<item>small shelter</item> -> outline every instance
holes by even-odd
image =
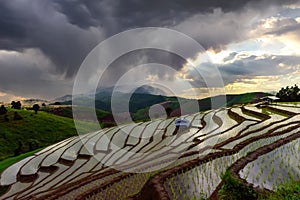
[[[266,101],[269,103],[272,103],[280,99],[281,98],[279,98],[275,96],[267,96],[260,98],[261,100]]]

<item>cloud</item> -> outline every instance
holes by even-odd
[[[235,55],[239,55],[238,54],[237,52],[231,52],[227,57],[223,58],[223,62],[226,62],[232,60],[237,56]]]
[[[207,1],[198,1],[188,0],[184,1],[176,0],[166,0],[164,1],[154,0],[150,2],[146,1],[142,1],[130,0],[126,1],[118,0],[110,1],[112,0],[93,0],[85,1],[81,0],[73,1],[68,1],[56,0],[57,7],[61,12],[65,14],[70,22],[84,28],[94,26],[103,25],[113,31],[112,26],[117,27],[118,31],[129,28],[148,26],[168,26],[179,23],[187,18],[200,13],[211,13],[215,8],[219,8],[225,12],[237,12],[246,7],[251,7],[257,10],[263,10],[271,5],[268,1],[260,0],[250,0],[242,1],[238,0],[226,1],[213,0]],[[289,4],[296,1],[283,1],[278,0],[272,1],[272,5]],[[109,24],[108,22],[114,22]]]
[[[26,94],[37,94],[47,97],[71,91],[72,85],[71,83],[80,65],[88,53],[100,42],[112,35],[122,31],[137,27],[154,26],[171,28],[182,32],[194,38],[207,49],[213,49],[217,51],[223,50],[228,44],[245,40],[250,37],[255,37],[251,31],[256,22],[282,10],[282,5],[289,5],[297,1],[282,1],[250,0],[242,1],[238,0],[228,1],[210,0],[212,1],[172,0],[160,1],[112,0],[91,0],[87,1],[81,0],[30,0],[26,1],[10,0],[1,0],[0,5],[0,50],[10,51],[18,55],[16,61],[7,55],[1,58],[1,89],[20,95],[25,95],[24,91],[30,88],[35,88]],[[124,73],[135,65],[154,61],[173,66],[177,70],[181,71],[184,61],[169,53],[156,52],[136,52],[126,58],[121,58],[112,65],[106,75],[105,83],[113,82]],[[241,70],[238,66],[244,63],[236,63],[236,67],[224,68],[224,73],[231,74],[249,74],[249,69]],[[296,24],[290,24],[280,29],[272,29],[272,34],[283,34],[288,31],[298,31]],[[174,76],[166,76],[164,71],[154,71],[149,69],[148,74],[152,76],[157,75],[161,78],[169,78]],[[21,72],[24,76],[17,75],[17,80],[13,81],[2,74],[8,74],[12,75]],[[40,55],[38,65],[33,61]],[[39,89],[38,85],[43,85],[43,89]],[[281,27],[280,23],[273,26]],[[66,86],[60,87],[58,83]]]
[[[25,2],[13,0],[5,0],[0,3],[1,12],[0,17],[0,30],[1,39],[4,44],[2,48],[7,50],[12,49],[35,48],[39,48],[56,63],[59,72],[66,72],[69,76],[73,75],[82,60],[89,50],[106,37],[111,35],[131,28],[147,26],[161,26],[174,28],[195,37],[208,48],[211,47],[216,47],[218,43],[225,44],[241,37],[243,30],[242,24],[252,17],[243,17],[248,9],[262,5],[260,10],[254,10],[251,15],[255,16],[262,12],[266,13],[268,7],[272,7],[279,4],[287,4],[294,1],[273,1],[272,4],[267,4],[260,0],[244,1],[242,2],[237,0],[228,2],[214,0],[210,1],[189,1],[183,2],[178,0],[174,1],[153,1],[149,2],[132,0],[126,1],[91,0],[87,1],[77,0],[72,1],[62,0],[53,1],[41,0],[42,1],[30,0]],[[198,32],[201,36],[201,26],[207,32],[205,36],[199,38],[194,32]],[[214,36],[211,38],[206,38],[210,35]],[[222,30],[220,34],[217,30]]]
[[[142,1],[129,0],[125,2],[120,0],[112,1],[105,0],[101,1],[96,0],[84,1],[64,1],[58,0],[56,3],[56,8],[67,17],[69,22],[79,27],[86,29],[90,27],[105,27],[106,33],[110,35],[132,28],[141,27],[157,26],[162,27],[169,27],[187,34],[195,39],[203,45],[205,49],[213,48],[218,50],[233,41],[237,41],[249,37],[249,33],[252,27],[252,20],[270,15],[270,12],[276,12],[279,7],[284,4],[290,4],[297,1],[272,1],[272,5],[268,1],[260,0],[250,0],[244,1],[234,0],[229,2],[215,0],[207,1],[191,1],[167,0],[163,2],[156,0],[150,2]]]
[[[239,59],[232,62],[224,65],[220,65],[219,68],[223,77],[224,81],[226,85],[234,82],[239,78],[252,77],[267,76],[271,77],[288,74],[292,73],[300,69],[299,61],[300,57],[298,56],[290,56],[276,55],[254,56],[253,55],[246,58]]]
[[[280,35],[291,32],[299,31],[300,27],[300,23],[294,18],[281,16],[275,16],[277,17],[271,16],[273,17],[270,17],[261,21],[259,25],[265,32],[265,34],[276,35]]]
[[[7,94],[3,92],[0,91],[0,97],[6,96]]]
[[[230,93],[236,93],[255,92],[259,92],[263,91],[267,92],[276,93],[279,89],[283,87],[290,86],[291,84],[295,84],[299,85],[300,81],[300,71],[296,71],[287,75],[286,74],[282,75],[274,76],[258,76],[246,77],[238,79],[234,82],[227,85],[226,85],[225,89]],[[293,83],[291,83],[291,80],[293,80]]]
[[[1,44],[2,50],[9,50],[22,51],[29,48],[39,48],[46,56],[50,58],[54,64],[55,71],[60,74],[64,74],[68,77],[72,77],[87,54],[100,40],[104,38],[104,34],[101,28],[91,28],[87,30],[80,28],[69,23],[65,16],[56,10],[52,1],[17,1],[15,0],[9,1],[3,0],[0,4],[2,11],[0,15],[0,27]]]
[[[28,49],[21,53],[19,52],[4,51],[0,51],[0,64],[1,68],[0,79],[1,91],[10,95],[16,96],[20,96],[29,98],[35,96],[41,98],[52,98],[53,96],[57,96],[61,94],[61,92],[67,92],[72,84],[71,82],[64,79],[62,75],[60,78],[48,72],[53,69],[53,64],[40,50],[36,49]]]
[[[299,65],[300,56],[269,55],[260,56],[250,55],[246,56],[244,55],[240,56],[234,52],[235,56],[232,58],[231,63],[228,59],[229,62],[221,64],[207,63],[209,62],[202,63],[197,67],[198,71],[202,72],[201,74],[205,75],[207,79],[211,79],[212,80],[216,79],[216,75],[211,70],[213,66],[217,66],[222,76],[223,81],[225,86],[229,84],[233,83],[241,79],[251,81],[251,77],[268,77],[270,78],[282,75],[290,74],[295,72],[300,71],[300,63]],[[197,71],[192,68],[186,69],[181,72],[185,78],[191,81],[193,85],[198,85],[203,87],[207,86],[203,77]],[[213,85],[210,87],[222,87],[219,85]]]
[[[133,71],[135,67],[143,64],[152,63],[159,63],[170,67],[177,71],[181,69],[186,60],[172,53],[166,51],[153,49],[144,49],[142,50],[137,50],[126,54],[120,57],[113,62],[107,69],[102,76],[99,85],[103,86],[114,85],[120,78],[123,75],[133,68]],[[161,69],[148,67],[144,73],[150,76],[158,76],[156,77],[163,80],[166,79],[172,80],[175,74],[169,74],[170,70],[166,71],[162,67]]]

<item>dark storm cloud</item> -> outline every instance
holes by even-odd
[[[55,1],[45,0],[18,1],[14,0],[4,0],[0,2],[0,34],[1,38],[0,48],[8,50],[21,50],[25,48],[38,48],[54,62],[58,73],[65,73],[67,77],[72,77],[87,54],[98,42],[111,35],[130,28],[148,26],[165,26],[170,27],[175,26],[186,19],[196,14],[203,13],[211,13],[216,8],[221,8],[222,12],[238,12],[246,6],[255,6],[258,4],[268,5],[261,0],[243,1],[236,0],[230,1],[212,0],[208,1],[194,1],[190,0],[186,1],[173,0],[161,1],[157,0],[151,1],[142,1],[130,0],[126,1],[118,0],[105,0],[101,1],[95,0],[59,0]],[[213,43],[227,43],[235,39],[225,40],[216,40],[214,35],[214,38],[201,37],[199,38],[206,48],[217,45]],[[228,33],[225,37],[235,37],[235,34]],[[272,1],[272,5],[278,4],[282,1]],[[284,3],[288,3],[292,1],[284,1]]]
[[[118,31],[129,28],[145,26],[168,26],[173,25],[195,14],[212,12],[216,8],[221,8],[223,12],[231,12],[238,11],[246,6],[251,6],[262,10],[262,6],[256,6],[263,4],[263,7],[267,7],[269,2],[261,0],[246,0],[242,1],[238,0],[227,1],[221,0],[197,1],[191,0],[168,0],[160,1],[162,0],[143,1],[129,0],[125,1],[119,0],[106,0],[102,1],[94,0],[88,0],[66,1],[57,0],[56,2],[61,11],[67,16],[70,22],[84,28],[91,26],[94,26],[104,24],[110,27],[110,24],[105,22],[110,22],[110,18],[114,20],[114,23],[118,23]],[[288,4],[296,1],[292,0],[282,2],[282,1],[277,0],[272,2],[273,5],[278,4]]]
[[[102,84],[113,85],[126,73],[130,70],[137,66],[149,63],[157,63],[168,66],[172,68],[176,71],[180,70],[184,63],[185,65],[186,60],[172,53],[166,51],[154,49],[141,49],[143,50],[138,50],[127,53],[115,60],[107,69],[101,77],[99,84],[102,85]],[[157,72],[157,68],[153,69],[151,67],[147,67],[147,75],[157,75],[161,79],[166,79],[166,73],[163,68],[158,71]],[[168,81],[174,77],[174,74],[168,74]]]
[[[80,65],[89,52],[101,41],[118,32],[137,27],[154,26],[172,28],[192,36],[207,49],[212,48],[217,49],[231,42],[240,40],[247,37],[248,30],[244,26],[245,22],[254,16],[241,18],[247,10],[251,9],[258,13],[265,13],[266,8],[283,4],[290,4],[294,0],[281,1],[253,0],[242,1],[238,0],[228,1],[220,0],[198,1],[186,0],[144,1],[130,0],[126,1],[120,0],[31,0],[25,1],[13,0],[0,0],[0,50],[17,51],[22,53],[28,49],[38,49],[46,58],[51,60],[53,64],[48,72],[59,77],[63,76],[72,80]],[[164,62],[160,56],[166,56],[167,63],[174,66],[178,70],[183,62],[168,54],[141,53],[142,57],[146,61]],[[29,69],[19,63],[12,62],[9,68],[5,56],[0,57],[2,74],[12,70],[12,64],[16,64],[14,69],[18,69],[29,76],[39,76],[39,74],[27,73],[21,70]],[[34,79],[27,78],[22,85],[20,81],[18,86],[24,90],[29,89],[31,85],[37,85],[41,82]],[[11,83],[4,77],[1,84],[1,89],[13,88],[13,86],[8,87]],[[50,85],[56,81],[55,76],[50,76],[44,83]],[[119,62],[119,66],[134,63],[134,59],[129,62]],[[39,70],[45,67],[42,61],[33,67],[40,66]],[[163,76],[163,71],[157,73]],[[109,75],[114,76],[115,71]],[[35,59],[34,55],[31,59]]]
[[[13,14],[6,4],[5,1],[1,1],[0,4],[0,44],[1,49],[15,50],[21,47],[26,47],[26,23],[22,22],[22,18],[20,16]]]
[[[60,81],[58,77],[54,82],[49,71],[53,66],[40,52],[35,50],[26,50],[25,52],[19,53],[8,53],[5,60],[1,59],[0,60],[1,71],[0,76],[0,81],[1,91],[9,94],[13,94],[19,96],[30,98],[38,94],[40,98],[48,98],[50,99],[54,96],[59,96],[63,92],[67,92],[71,84],[65,80],[61,80]],[[44,66],[39,66],[40,62],[44,64]],[[32,57],[36,58],[33,61]]]
[[[266,55],[262,57],[252,55],[245,58],[240,58],[228,63],[224,64],[202,63],[199,67],[198,65],[198,70],[204,74],[210,79],[214,79],[215,73],[204,73],[214,67],[212,66],[217,66],[219,70],[225,85],[232,83],[239,79],[244,77],[267,76],[272,76],[283,75],[291,73],[300,70],[299,64],[300,60],[299,56],[270,55]],[[203,78],[197,74],[195,70],[187,72],[187,78],[191,78],[195,82],[197,82],[197,84],[205,86]],[[219,87],[221,86],[215,85],[213,87]]]
[[[64,74],[68,77],[72,77],[88,52],[96,45],[102,35],[100,30],[87,30],[79,28],[70,24],[65,17],[55,10],[51,1],[15,1],[1,1],[0,4],[2,11],[0,15],[0,31],[1,37],[0,42],[0,48],[3,50],[15,50],[22,51],[27,48],[36,48],[40,50],[55,63],[55,68],[53,71],[60,74]]]

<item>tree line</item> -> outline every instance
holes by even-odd
[[[300,89],[295,83],[295,85],[290,87],[288,86],[284,88],[284,87],[280,89],[280,90],[276,95],[276,97],[280,98],[279,102],[280,101],[287,102],[291,102],[300,101]]]
[[[9,119],[7,113],[8,112],[7,108],[3,105],[1,105],[0,108],[0,115],[4,115],[4,121],[9,121]],[[22,105],[20,101],[12,101],[11,104],[11,108],[14,109],[20,110]],[[21,120],[23,119],[21,115],[17,112],[15,110],[14,114],[14,118],[12,119],[17,120]],[[41,107],[37,104],[35,104],[32,106],[32,110],[36,111],[35,112],[35,114],[37,114],[40,108]]]

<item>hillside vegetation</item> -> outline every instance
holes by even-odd
[[[8,157],[14,156],[43,147],[45,147],[57,142],[75,135],[78,135],[72,119],[51,114],[44,112],[38,112],[38,114],[34,114],[34,111],[22,110],[16,110],[8,108],[8,113],[7,113],[9,121],[4,121],[4,115],[0,116],[0,161]],[[97,125],[89,122],[81,122],[85,125],[86,130],[82,130],[87,132],[92,129]],[[19,120],[13,120],[15,110],[23,119]]]
[[[165,108],[169,107],[172,111],[170,115],[174,117],[176,116],[180,116],[180,105],[176,97],[171,97],[152,95],[145,94],[141,95],[133,95],[132,100],[130,107],[132,112],[132,116],[133,120],[138,121],[145,121],[145,119],[150,119],[148,113],[150,106],[154,104],[153,102],[158,103],[165,107]],[[263,97],[270,95],[270,94],[262,92],[251,92],[253,93],[236,94],[232,94],[226,95],[226,97],[222,96],[218,96],[210,97],[198,100],[199,108],[202,111],[212,110],[212,101],[217,102],[217,106],[221,107],[228,106],[228,107],[239,104],[243,104],[257,101],[258,100]],[[193,100],[181,98],[181,102],[183,103],[187,113],[195,113],[196,111],[194,105]],[[144,103],[140,105],[145,105],[144,109],[139,105],[139,101]],[[226,99],[225,106],[223,100]]]
[[[24,118],[21,120],[13,120],[14,109],[8,109],[8,114],[9,122],[5,121],[3,116],[0,116],[0,160],[23,153],[47,146],[77,134],[72,118],[72,108],[67,106],[40,107],[43,112],[39,112],[36,116],[32,110],[20,110],[16,111]],[[150,119],[148,115],[149,107],[155,104],[162,104],[165,108],[169,107],[172,112],[171,116],[178,116],[181,114],[176,112],[179,107],[180,106],[176,97],[168,97],[159,95],[145,94],[134,94],[131,99],[129,108],[134,121],[146,121]],[[226,95],[227,106],[246,103],[250,102],[257,98],[268,95],[265,93],[245,93],[247,94],[231,95]],[[105,127],[114,125],[113,117],[111,115],[108,111],[97,109],[96,112],[98,119],[101,123],[102,127]],[[211,98],[207,98],[198,100],[200,108],[202,111],[211,109]],[[102,99],[102,101],[107,101],[107,107],[109,107],[108,102],[111,98],[107,97]],[[184,103],[189,103],[190,99],[182,99]],[[94,125],[91,125],[91,130],[93,130]],[[220,98],[220,96],[216,96],[215,99]],[[18,152],[15,151],[19,148]],[[120,96],[120,102],[122,99]],[[192,111],[195,108],[191,108]]]
[[[255,199],[259,198],[280,199],[288,194],[293,193],[285,199],[294,199],[299,196],[299,187],[281,187],[282,183],[300,180],[300,175],[298,169],[299,158],[300,132],[300,107],[273,103],[235,105],[231,107],[185,115],[183,118],[191,122],[191,126],[186,129],[177,128],[175,122],[176,118],[159,118],[151,121],[135,124],[130,122],[122,127],[114,127],[87,134],[82,137],[74,137],[38,153],[19,164],[22,168],[9,167],[1,173],[2,198],[12,198],[27,199],[31,198],[46,199],[132,199],[138,200],[153,199],[214,199],[218,196],[222,199]],[[269,190],[278,192],[269,197]],[[39,176],[46,171],[48,176]],[[26,181],[33,184],[22,184]],[[246,95],[238,101],[246,99]]]

